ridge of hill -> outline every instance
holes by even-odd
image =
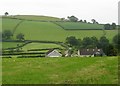
[[[4,18],[16,19],[21,20],[25,20],[38,21],[61,21],[61,19],[56,17],[45,16],[41,16],[31,15],[15,15],[13,16],[1,16]]]

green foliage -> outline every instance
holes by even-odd
[[[91,46],[93,41],[92,41],[90,37],[85,37],[84,39],[83,37],[82,46],[84,48],[91,48],[93,46]]]
[[[116,56],[118,53],[117,49],[112,45],[114,44],[109,44],[107,47],[107,51],[106,55],[109,56]]]
[[[95,48],[96,46],[97,48],[98,41],[97,37],[93,36],[92,38],[91,36],[92,44]]]
[[[83,20],[78,21],[81,22],[83,22]]]
[[[116,48],[120,51],[120,34],[119,33],[113,37],[113,42]]]
[[[95,37],[86,37],[82,39],[84,40],[78,39],[77,39],[73,36],[69,37],[66,38],[66,43],[70,46],[68,47],[72,47],[74,50],[75,52],[75,49],[88,48],[98,48],[103,49],[104,53],[108,56],[116,56],[117,55],[117,51],[113,44],[110,44],[108,39],[104,36],[102,36],[99,40]]]
[[[5,12],[5,16],[8,16],[10,14],[7,12]]]
[[[71,46],[78,46],[79,44],[78,40],[73,36],[68,37],[66,39],[66,43],[70,45]]]
[[[87,20],[84,20],[84,23],[87,23]]]
[[[94,23],[92,24],[98,24],[98,22],[94,19],[90,20]]]
[[[112,29],[116,29],[117,26],[116,23],[112,23],[111,27],[112,25]]]
[[[11,31],[12,30],[4,30],[2,34],[3,41],[4,40],[6,40],[11,39],[11,38],[13,35]]]
[[[110,30],[111,29],[111,25],[109,24],[105,24],[104,27],[105,30]]]
[[[107,48],[109,45],[109,40],[104,36],[102,36],[99,41],[98,48],[102,48],[105,54],[107,55]]]
[[[82,39],[84,40],[81,40],[81,44],[82,42],[81,47],[82,48],[96,48],[98,44],[98,39],[94,36],[92,37],[86,37]]]
[[[105,30],[110,30],[118,28],[116,27],[118,26],[114,23],[110,24],[112,25],[108,24],[105,24],[104,27]]]
[[[24,34],[20,33],[16,36],[16,39],[21,40],[21,41],[24,40]]]
[[[68,17],[70,16],[66,17],[70,20],[69,21],[73,22],[77,22],[78,20],[78,18],[74,16],[72,16]]]
[[[99,40],[95,37],[86,37],[82,39],[84,40],[78,39],[80,40],[77,39],[73,36],[69,37],[66,38],[66,43],[70,46],[68,47],[72,47],[74,50],[75,52],[75,49],[88,48],[98,48],[103,49],[103,52],[108,56],[116,56],[117,55],[117,51],[113,44],[110,44],[108,39],[104,36],[102,36]],[[115,38],[116,38],[115,36],[114,40],[117,41]]]

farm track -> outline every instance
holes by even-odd
[[[23,21],[24,23],[24,20],[22,20],[14,27],[13,32],[13,36],[16,30]]]

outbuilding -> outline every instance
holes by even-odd
[[[52,49],[54,50],[50,50],[46,53],[46,57],[62,57],[62,54],[57,51],[58,50]]]

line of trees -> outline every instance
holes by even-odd
[[[116,27],[118,26],[114,23],[110,24],[105,24],[104,27],[105,30],[110,30],[118,28]]]
[[[73,16],[68,16],[67,19],[63,18],[60,19],[63,21],[77,22],[88,23],[91,23],[86,21],[88,20],[79,20],[76,16],[72,15]],[[99,24],[95,19],[91,19],[91,22],[94,24]]]
[[[5,30],[1,33],[0,34],[2,34],[2,40],[12,40],[13,38],[13,34],[11,30]],[[21,41],[25,39],[24,36],[24,34],[22,33],[20,33],[16,35],[16,39]]]
[[[113,39],[113,41],[111,44],[109,41],[105,36],[100,37],[99,41],[96,37],[92,36],[94,37],[86,37],[81,40],[82,39],[75,39],[77,38],[73,36],[67,37],[65,43],[66,43],[68,47],[72,47],[72,49],[78,50],[76,49],[90,48],[98,48],[103,49],[104,53],[108,56],[116,56],[118,54],[118,50],[120,50],[120,44],[119,46],[120,40],[120,35],[116,35]]]
[[[67,19],[63,18],[60,19],[63,21],[65,21],[76,22],[89,23],[91,23],[86,21],[88,20],[80,20],[75,16],[71,15],[73,16],[68,16]],[[110,30],[117,29],[117,27],[116,23],[111,23],[113,24],[105,24],[104,27],[105,30]],[[99,24],[95,19],[91,19],[92,24]]]

